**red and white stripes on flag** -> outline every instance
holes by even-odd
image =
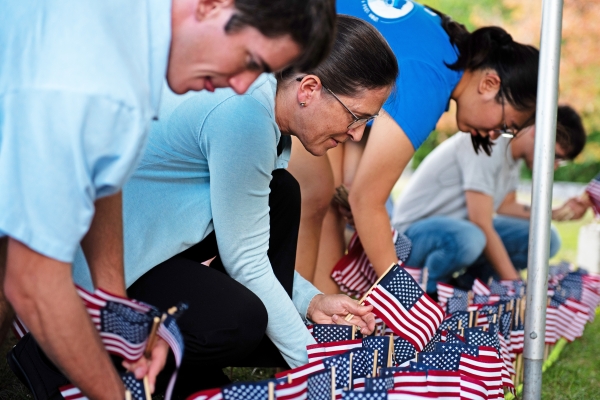
[[[333,342],[312,344],[307,346],[307,351],[309,363],[314,361],[318,361],[324,358],[337,355],[342,354],[352,349],[358,348],[362,348],[362,339],[357,339],[353,340],[348,340]]]
[[[408,340],[420,352],[433,337],[444,318],[444,312],[440,306],[431,299],[402,267],[395,265],[372,290],[365,299],[363,303],[373,305],[373,312],[378,316],[393,330],[394,334]]]
[[[596,217],[600,217],[600,175],[598,175],[590,182],[586,188],[586,192],[589,197],[594,213]]]
[[[491,295],[491,291],[489,287],[483,282],[480,279],[476,278],[473,284],[472,289],[474,295],[482,295],[487,296]]]
[[[66,385],[61,387],[58,389],[65,400],[87,400],[87,397],[83,395],[79,389],[73,385]]]
[[[461,380],[459,371],[430,370],[427,374],[427,382],[428,392],[436,394],[439,399],[460,399]]]
[[[446,307],[447,299],[454,296],[454,288],[453,286],[446,283],[438,282],[437,281],[436,286],[438,297],[438,302],[442,307],[444,310]]]
[[[502,375],[503,361],[497,357],[482,356],[476,357],[463,354],[462,353],[460,361],[459,368],[460,373],[468,377],[482,381],[488,389],[488,399],[504,399],[504,395],[502,387]]]
[[[313,361],[315,362],[310,362],[302,366],[289,370],[278,373],[274,376],[277,378],[288,377],[294,381],[301,378],[307,377],[312,374],[317,372],[324,371],[325,367],[322,361]]]
[[[217,389],[210,389],[201,391],[193,394],[187,397],[186,400],[222,400],[223,398],[222,393],[220,389],[216,388]]]
[[[275,388],[275,398],[278,400],[307,400],[307,378],[301,378],[291,381],[293,382],[277,385]]]

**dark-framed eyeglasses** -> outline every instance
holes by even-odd
[[[505,115],[505,105],[506,97],[502,88],[501,87],[502,101],[502,129],[494,129],[493,132],[504,137],[510,138],[514,138],[518,134],[519,130],[518,129],[510,128],[507,125]]]
[[[354,129],[366,124],[366,123],[373,120],[380,115],[378,113],[365,118],[360,118],[353,112],[341,101],[337,95],[326,86],[322,84],[323,88],[329,92],[352,116],[353,120],[347,127],[348,130]],[[297,81],[301,81],[303,77],[298,77],[300,78],[296,78]]]

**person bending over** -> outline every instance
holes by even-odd
[[[228,383],[221,369],[228,365],[297,367],[307,362],[306,346],[315,342],[303,323],[308,320],[318,323],[343,323],[347,312],[357,315],[350,321],[367,334],[375,328],[371,307],[359,306],[356,301],[342,295],[324,296],[294,271],[300,209],[300,195],[297,181],[285,170],[290,150],[290,135],[295,136],[311,154],[322,156],[330,149],[348,140],[360,140],[367,121],[376,117],[391,91],[398,73],[396,60],[387,43],[373,27],[356,18],[338,15],[337,34],[332,53],[320,66],[297,72],[294,68],[276,76],[264,74],[242,97],[229,90],[177,96],[170,92],[165,93],[159,121],[152,125],[148,146],[140,166],[124,189],[125,276],[129,295],[160,307],[180,300],[188,302],[189,308],[179,321],[186,347],[175,390],[176,395],[184,397],[198,390]],[[88,287],[92,285],[81,253],[75,264],[76,281]]]
[[[436,293],[436,282],[448,282],[454,274],[468,267],[467,273],[458,280],[462,287],[470,288],[475,277],[486,281],[491,276],[502,279],[520,279],[519,272],[527,267],[530,207],[516,202],[516,194],[522,162],[531,170],[533,165],[535,125],[521,130],[515,138],[500,137],[495,141],[491,156],[475,152],[468,144],[469,136],[457,133],[439,145],[424,159],[395,203],[392,224],[397,230],[404,233],[412,240],[412,251],[406,262],[410,266],[429,268],[428,293]],[[555,153],[555,169],[562,162],[575,158],[583,149],[586,137],[581,120],[575,111],[569,106],[559,106]],[[556,230],[552,227],[550,246],[550,257],[557,253],[560,246],[560,239]],[[553,210],[553,219],[562,219],[564,208],[570,206],[568,202],[560,208]]]
[[[239,0],[79,1],[59,0],[48,2],[26,0],[2,4],[0,12],[0,204],[0,252],[6,260],[0,260],[0,342],[13,318],[11,305],[49,357],[87,397],[95,399],[123,398],[123,386],[104,349],[72,282],[70,264],[81,241],[96,286],[119,295],[126,295],[123,275],[120,188],[132,172],[142,152],[149,123],[156,114],[163,80],[167,77],[170,88],[177,93],[230,86],[238,93],[243,93],[261,72],[280,69],[294,62],[306,68],[317,65],[327,53],[333,38],[335,11],[333,0]],[[151,365],[140,359],[141,368],[133,367],[140,378],[150,367],[150,381],[162,367],[161,357],[155,356]],[[158,341],[158,349],[166,356],[165,343]]]
[[[400,72],[397,82],[397,95],[391,96],[384,107],[385,113],[373,123],[363,153],[354,142],[337,148],[328,155],[331,167],[322,160],[315,160],[296,147],[289,168],[299,180],[306,203],[303,207],[303,224],[308,227],[321,227],[317,221],[304,223],[305,218],[329,205],[334,189],[329,179],[323,186],[324,177],[333,175],[336,187],[342,184],[348,186],[350,210],[332,204],[322,225],[321,244],[315,247],[317,230],[306,233],[301,226],[300,238],[307,238],[308,244],[299,243],[299,258],[305,257],[306,261],[299,260],[298,266],[306,269],[305,276],[324,292],[334,293],[340,290],[330,276],[335,263],[343,256],[345,249],[343,238],[344,216],[352,218],[363,247],[376,272],[381,275],[391,263],[398,261],[393,241],[386,203],[393,187],[416,150],[422,144],[453,99],[457,110],[456,120],[460,130],[471,135],[464,143],[489,150],[488,136],[496,137],[505,129],[515,132],[532,123],[537,89],[538,51],[533,47],[515,42],[503,28],[486,26],[470,33],[462,26],[443,15],[410,0],[400,0],[391,5],[371,1],[367,6],[362,0],[346,0],[337,3],[338,12],[354,15],[371,23],[388,39],[399,61]],[[309,202],[312,198],[320,208]]]

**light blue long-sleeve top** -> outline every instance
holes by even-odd
[[[125,260],[125,273],[128,286],[153,267],[201,241],[215,229],[222,262],[229,275],[255,293],[265,305],[268,313],[267,334],[292,368],[307,363],[306,345],[316,343],[303,323],[309,303],[320,292],[296,272],[294,280],[292,301],[276,278],[267,255],[270,232],[269,199],[271,174],[274,169],[287,167],[289,147],[278,157],[276,147],[282,135],[275,121],[274,105],[276,82],[272,75],[265,74],[258,79],[244,95],[236,95],[231,89],[219,89],[215,93],[201,92],[178,96],[165,88],[158,122],[153,123],[149,136],[149,142],[141,163],[123,192]],[[80,251],[73,270],[77,282],[91,288],[88,269]]]
[[[82,238],[89,228],[94,212],[94,202],[99,198],[117,192],[133,172],[142,155],[151,119],[156,116],[160,93],[166,74],[171,34],[171,0],[15,0],[0,2],[0,236],[8,235],[43,255],[65,262],[71,262]]]

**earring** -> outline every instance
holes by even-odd
[[[300,102],[300,106],[303,107],[307,104],[304,102]]]

